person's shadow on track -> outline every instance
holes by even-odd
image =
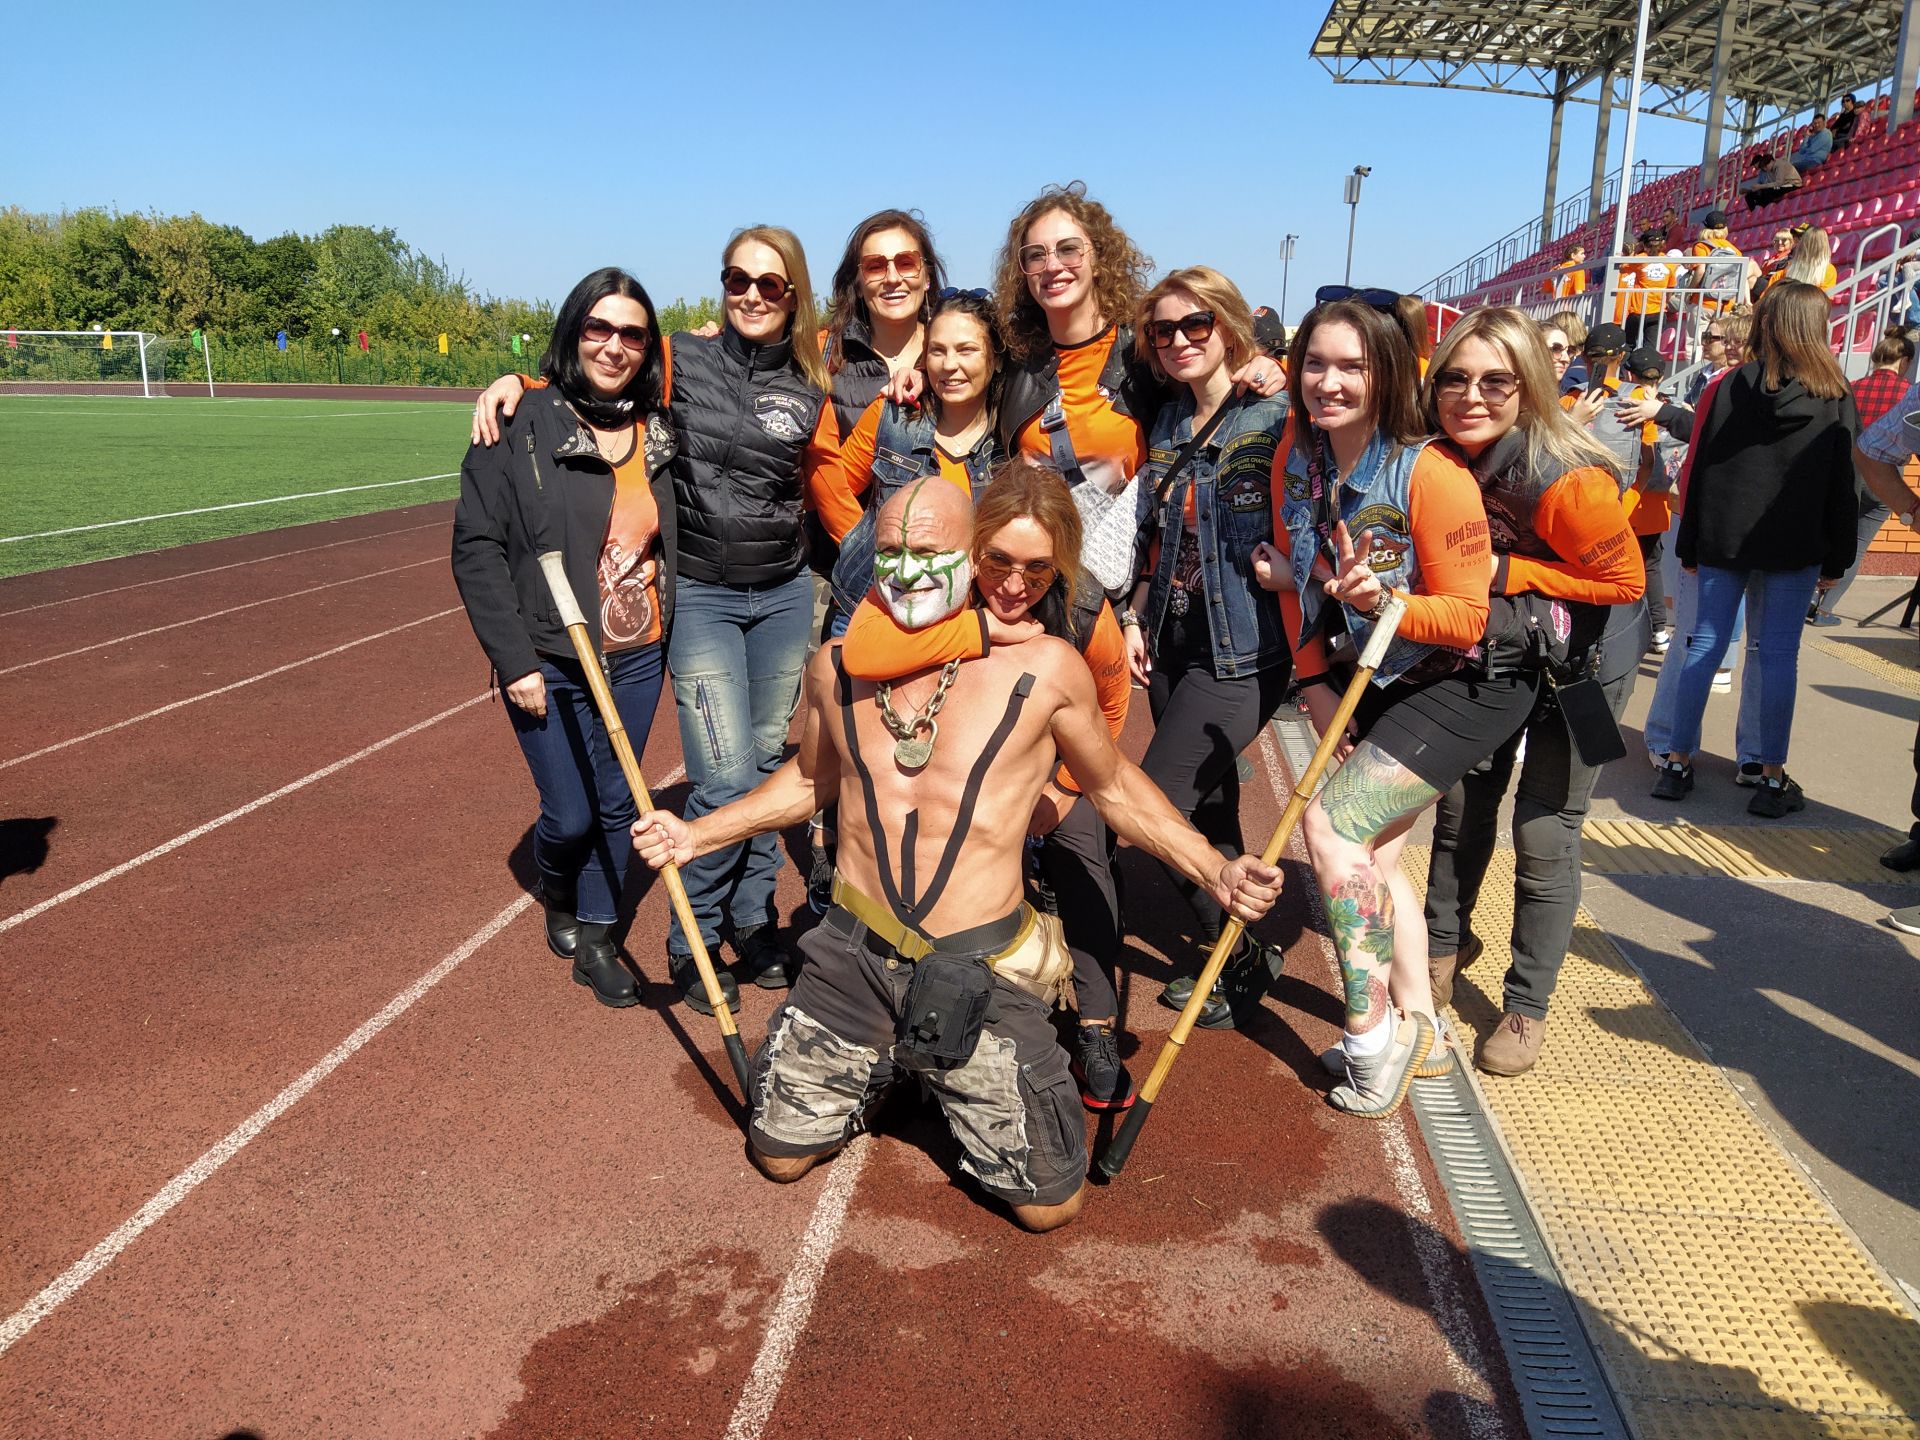
[[[50,835],[59,823],[58,817],[11,817],[0,821],[0,884],[13,875],[34,873],[45,863],[50,852]]]

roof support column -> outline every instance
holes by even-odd
[[[1544,248],[1554,240],[1553,225],[1564,113],[1566,102],[1566,71],[1562,68],[1556,70],[1555,87],[1552,100],[1549,146],[1546,169],[1541,220],[1540,246]]]
[[[1640,0],[1635,49],[1628,92],[1628,108],[1624,140],[1618,201],[1616,209],[1611,254],[1625,254],[1625,237],[1629,216],[1629,203],[1641,91],[1651,18],[1651,0]]]
[[[1614,86],[1614,74],[1609,70],[1601,74],[1599,81],[1601,88],[1598,105],[1587,224],[1597,227],[1604,205],[1604,185],[1608,155],[1610,126]],[[1916,0],[1907,0],[1910,5]]]
[[[1706,132],[1702,157],[1702,186],[1710,195],[1717,186],[1720,155],[1723,148],[1722,131],[1726,107],[1726,89],[1734,35],[1736,6],[1730,2],[1722,6],[1717,27]]]
[[[1920,80],[1920,0],[1904,0],[1893,81],[1893,95],[1889,121],[1890,130],[1906,123],[1914,117],[1914,94],[1916,82]]]

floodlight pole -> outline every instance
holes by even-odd
[[[1344,200],[1350,207],[1350,221],[1345,272],[1345,283],[1351,285],[1351,269],[1358,205],[1363,181],[1371,172],[1368,166],[1356,166],[1351,174],[1346,177]]]
[[[1290,263],[1293,258],[1298,235],[1290,233],[1284,236],[1279,255],[1283,263],[1283,279],[1282,302],[1279,312],[1280,321],[1284,324],[1287,311],[1288,284],[1290,276]]]
[[[1651,0],[1640,0],[1634,57],[1628,93],[1628,108],[1620,173],[1621,179],[1615,219],[1611,254],[1617,256],[1624,253],[1630,194],[1630,187],[1641,92],[1650,21]]]

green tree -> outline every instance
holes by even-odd
[[[365,325],[376,300],[399,287],[408,250],[392,229],[337,225],[323,232],[314,242],[315,268],[309,287],[309,320],[313,329],[322,333],[336,326],[349,334]]]
[[[130,234],[140,222],[137,217],[114,215],[99,209],[85,209],[63,214],[56,223],[57,244],[52,286],[57,328],[86,329],[97,323],[108,329],[130,329],[153,323],[155,307],[153,292],[142,276]]]

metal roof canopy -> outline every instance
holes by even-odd
[[[1634,51],[1638,0],[1334,0],[1310,51],[1340,83],[1417,85],[1599,104],[1604,75],[1622,81]],[[1641,105],[1645,113],[1707,124],[1722,13],[1735,11],[1722,86],[1744,129],[1772,123],[1850,91],[1869,91],[1890,72],[1908,0],[1654,0]]]

